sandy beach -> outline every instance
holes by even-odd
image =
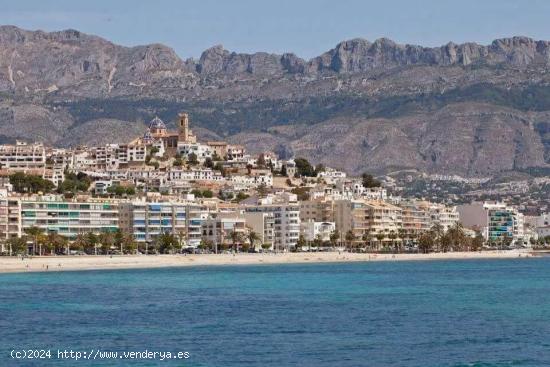
[[[17,272],[70,271],[81,270],[120,269],[192,266],[223,265],[250,265],[273,264],[312,263],[348,262],[389,261],[441,260],[452,259],[495,259],[526,258],[533,257],[533,253],[523,250],[503,251],[465,252],[418,254],[376,254],[325,252],[313,253],[247,254],[234,255],[230,254],[170,255],[162,255],[96,256],[51,256],[27,258],[23,259],[16,257],[0,257],[0,273]]]

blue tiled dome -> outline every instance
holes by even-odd
[[[147,130],[144,134],[142,139],[145,143],[149,143],[152,142],[153,138],[151,133],[150,130]]]
[[[149,129],[152,130],[157,130],[166,129],[166,125],[165,124],[159,117],[155,117],[150,123],[149,125]]]

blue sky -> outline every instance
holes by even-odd
[[[338,0],[276,0],[272,1],[234,0],[219,1],[207,0],[133,0],[94,0],[90,1],[70,0],[0,0],[0,24],[9,24],[28,29],[57,30],[71,28],[104,37],[116,43],[129,46],[158,42],[173,47],[182,58],[198,57],[205,48],[222,43],[226,49],[239,52],[265,51],[278,53],[293,52],[308,59],[329,49],[342,40],[361,37],[371,40],[386,36],[400,43],[410,43],[432,46],[453,42],[475,41],[486,44],[496,38],[521,35],[550,40],[550,1],[472,0],[451,1],[443,0],[406,1],[388,0],[378,1]]]

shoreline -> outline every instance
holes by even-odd
[[[243,265],[268,265],[285,264],[367,262],[396,261],[456,260],[481,259],[512,259],[519,258],[524,259],[538,257],[537,253],[525,250],[507,250],[505,251],[459,252],[418,254],[389,254],[321,252],[281,253],[276,254],[272,253],[213,254],[161,255],[116,255],[111,257],[106,255],[72,256],[46,256],[21,259],[20,257],[0,257],[0,274],[7,273],[46,272],[63,271],[100,270],[135,269],[161,268],[172,267]]]

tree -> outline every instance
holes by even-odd
[[[248,195],[243,192],[238,192],[236,196],[235,201],[240,202],[248,198],[250,196]]]
[[[467,244],[466,236],[464,232],[464,229],[461,223],[458,222],[448,230],[447,234],[449,238],[450,246],[454,251],[461,249],[461,250],[465,250],[468,248],[465,248]]]
[[[92,232],[88,232],[87,234],[86,232],[84,246],[85,251],[88,250],[87,253],[89,253],[89,251],[93,251],[93,254],[97,255],[97,246],[99,242],[98,236]]]
[[[69,192],[73,193],[82,192],[86,192],[89,188],[91,184],[92,180],[89,176],[82,172],[76,174],[72,172],[65,172],[65,177],[63,182],[58,186],[57,191],[59,193],[67,193]]]
[[[234,230],[230,232],[230,238],[232,243],[233,251],[238,252],[238,245],[242,240],[242,238],[241,233],[238,232]]]
[[[214,166],[213,160],[209,157],[207,157],[204,162],[204,167],[209,168],[211,168],[211,170]]]
[[[258,234],[252,230],[251,229],[248,233],[248,240],[251,247],[254,247],[254,243],[259,240],[260,240],[260,238]]]
[[[13,190],[19,193],[36,193],[40,192],[47,193],[51,191],[55,186],[51,181],[43,179],[41,176],[35,175],[28,175],[22,172],[17,172],[9,176],[9,181],[13,188]]]
[[[266,167],[266,163],[264,153],[260,154],[257,160],[257,166],[261,168],[265,168]]]
[[[365,188],[371,188],[380,187],[381,185],[380,181],[376,180],[372,175],[367,173],[363,173],[361,177],[362,177],[362,183]]]
[[[197,165],[199,163],[198,160],[197,155],[195,153],[191,152],[188,156],[188,158],[187,160],[190,165]]]
[[[352,246],[354,239],[355,241],[355,236],[352,230],[348,230],[346,233],[345,237],[346,243],[348,246],[348,251],[351,252],[352,252]]]
[[[137,249],[137,244],[134,239],[132,235],[125,235],[122,244],[122,252],[127,254],[131,254],[136,253]]]
[[[324,165],[322,164],[318,164],[315,168],[314,173],[314,177],[318,176],[320,172],[325,172],[326,169]]]
[[[44,235],[44,229],[34,226],[32,226],[28,228],[23,231],[31,238],[33,246],[33,255],[36,251],[36,247],[40,245],[39,255],[41,255],[41,245],[44,243],[45,239],[43,235]]]
[[[67,246],[68,240],[67,238],[54,232],[49,232],[47,240],[50,245],[51,245],[50,250],[51,253],[61,253],[66,246]]]
[[[424,253],[427,253],[433,250],[434,244],[434,239],[431,233],[429,232],[428,232],[421,234],[418,240],[418,244],[419,250],[420,250]]]
[[[303,158],[300,157],[295,159],[296,168],[296,172],[298,176],[310,177],[314,177],[315,175],[315,171],[313,167],[307,159]]]
[[[263,183],[258,186],[257,191],[260,198],[262,198],[266,196],[267,194],[267,188],[265,184]]]
[[[340,234],[337,228],[330,234],[329,240],[331,244],[332,247],[335,248],[337,246],[340,239]]]
[[[390,240],[395,252],[398,252],[398,245],[397,245],[395,240],[398,238],[397,234],[394,230],[390,230],[388,237]]]
[[[99,242],[103,254],[106,255],[110,252],[112,248],[116,243],[116,241],[115,234],[111,232],[102,232],[98,237]]]
[[[9,251],[10,255],[17,255],[24,254],[27,250],[27,240],[25,236],[21,236],[23,237],[14,237],[7,239],[7,243],[9,247]]]
[[[303,234],[300,234],[296,243],[295,248],[294,248],[296,252],[301,251],[303,247],[305,247],[307,244],[307,242]]]
[[[171,253],[174,249],[179,247],[179,243],[177,239],[173,234],[168,233],[164,233],[156,237],[155,243],[155,247],[158,249],[160,253],[166,254]]]
[[[398,233],[398,237],[400,240],[400,247],[401,249],[405,241],[405,239],[409,239],[408,235],[408,231],[407,230],[403,228],[399,228],[397,232]]]
[[[369,247],[370,248],[372,236],[370,232],[370,229],[368,229],[363,233],[362,238],[361,238],[365,245],[365,247]]]
[[[287,171],[286,165],[284,163],[281,167],[281,172],[279,173],[283,176],[288,176]]]
[[[309,195],[310,189],[309,187],[294,187],[291,191],[292,193],[297,195],[297,199],[300,201],[305,201],[309,200],[310,194]]]
[[[501,241],[502,244],[505,248],[510,246],[511,245],[513,241],[513,237],[511,236],[507,233],[506,233],[502,236]]]
[[[433,238],[435,247],[439,250],[444,233],[444,229],[442,225],[439,223],[435,223],[430,230],[430,233]]]
[[[382,242],[385,238],[386,237],[384,233],[380,232],[378,233],[377,233],[375,237],[376,237],[379,249],[380,247],[381,249]]]
[[[320,248],[323,244],[323,242],[320,234],[317,234],[314,239],[313,242],[314,247],[318,250],[320,249]]]
[[[446,252],[447,252],[451,249],[452,243],[452,239],[451,234],[447,233],[446,233],[441,237],[439,242],[441,251]]]
[[[208,240],[202,239],[201,240],[198,246],[199,249],[204,251],[207,250],[211,250],[213,247],[213,242]]]

